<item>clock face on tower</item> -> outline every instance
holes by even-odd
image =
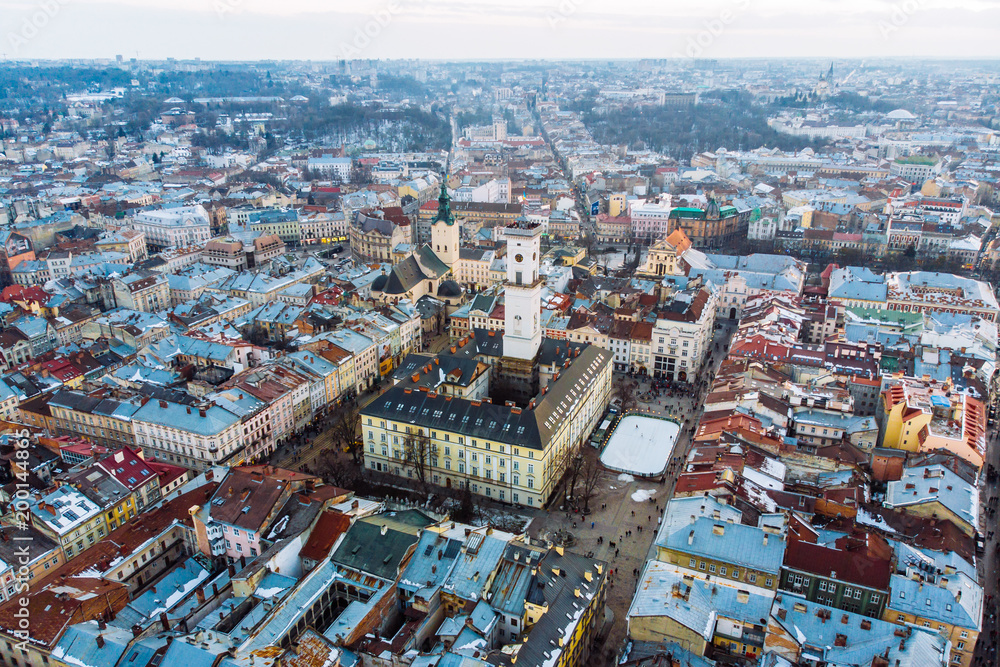
[[[521,254],[517,254],[516,256],[515,254],[515,262],[519,263],[523,262],[523,257]]]

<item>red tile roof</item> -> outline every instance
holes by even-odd
[[[99,461],[99,465],[118,480],[122,484],[131,490],[135,490],[142,487],[157,475],[146,462],[132,448],[124,447],[115,452],[110,456]]]
[[[300,551],[300,558],[318,561],[323,560],[330,552],[340,535],[347,531],[351,524],[351,518],[337,511],[327,510],[320,515],[306,543]]]
[[[218,486],[214,483],[209,483],[166,502],[162,505],[131,519],[92,547],[82,552],[58,568],[51,571],[38,581],[33,582],[33,586],[40,589],[43,585],[65,577],[74,577],[92,568],[102,572],[110,568],[114,559],[130,557],[142,544],[159,534],[176,521],[191,526],[191,521],[189,511],[192,506],[205,504]]]
[[[40,644],[51,649],[57,643],[69,625],[120,612],[129,601],[128,589],[120,583],[94,578],[75,577],[64,581],[53,582],[50,586],[43,589],[36,584],[26,595],[14,598],[0,606],[0,628],[8,634],[23,632],[20,618],[25,617],[31,619],[27,632],[33,645]],[[28,605],[21,605],[22,597],[27,599]]]
[[[158,461],[149,461],[148,466],[159,476],[159,485],[162,489],[178,478],[186,474],[188,469],[180,466]]]
[[[826,578],[879,590],[888,590],[891,571],[889,560],[872,556],[861,551],[826,547],[808,542],[792,539],[787,544],[784,563],[786,567],[804,572],[812,573]]]

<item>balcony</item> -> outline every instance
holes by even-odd
[[[219,539],[210,542],[210,548],[212,556],[218,556],[222,555],[226,553],[226,547],[224,539]]]

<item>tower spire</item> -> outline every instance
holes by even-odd
[[[438,200],[439,203],[438,212],[434,222],[444,222],[449,225],[455,224],[455,217],[450,207],[450,197],[447,191],[447,178],[446,173],[442,175],[441,189]]]

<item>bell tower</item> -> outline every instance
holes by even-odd
[[[439,205],[437,215],[431,226],[431,247],[434,252],[449,268],[453,268],[459,259],[460,251],[460,227],[450,207],[450,197],[447,192],[446,177],[443,176],[440,194],[438,199]]]
[[[530,223],[521,221],[508,226],[505,230],[507,242],[507,279],[505,285],[505,331],[503,341],[503,353],[505,358],[532,360],[536,358],[541,342],[540,312],[541,308],[541,290],[542,282],[539,276],[539,259],[541,228],[537,223]]]
[[[538,394],[540,383],[538,358],[542,339],[540,320],[542,281],[539,274],[539,259],[541,228],[539,224],[520,220],[504,228],[507,245],[507,278],[504,291],[505,327],[503,338],[503,355],[495,367],[493,394],[495,398],[524,406]]]

